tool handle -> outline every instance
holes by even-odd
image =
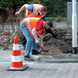
[[[45,51],[43,47],[38,43],[37,43],[41,48],[44,52]]]

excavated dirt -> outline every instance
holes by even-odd
[[[54,55],[62,55],[67,54],[72,52],[72,47],[69,43],[64,41],[66,39],[56,39],[54,38],[49,34],[45,36],[44,39],[44,50],[46,51],[44,51],[40,48],[36,48],[40,51],[42,51],[40,52],[44,55],[51,55],[49,56]],[[69,41],[69,40],[70,39],[66,40]],[[71,42],[71,41],[70,40],[70,42]],[[38,47],[39,47],[39,46],[38,45]]]
[[[66,56],[72,55],[72,39],[71,32],[71,28],[56,28],[51,30],[53,30],[53,31],[57,36],[57,38],[54,38],[51,34],[44,32],[43,36],[44,44],[44,50],[46,51],[43,51],[37,44],[37,50],[41,52],[40,56],[49,57],[58,57],[63,56],[61,57]],[[19,32],[13,33],[2,31],[0,34],[0,49],[4,50],[8,50],[6,49],[10,50],[8,49],[12,50],[14,37],[14,34],[17,34],[18,36],[18,40],[21,47],[21,39],[22,33],[21,34],[17,33]],[[23,52],[24,55],[25,50],[21,50],[21,48],[20,49],[22,53]]]
[[[35,56],[37,56],[49,58],[69,58],[70,56],[70,58],[75,56],[75,58],[77,56],[78,58],[78,54],[73,55],[75,54],[72,53],[72,37],[69,33],[65,32],[64,33],[65,28],[62,33],[60,32],[59,32],[58,36],[56,32],[57,38],[54,38],[51,34],[47,33],[47,35],[45,31],[43,37],[44,43],[43,41],[44,45],[44,49],[45,51],[42,50],[38,44],[37,46],[37,50],[41,52],[42,53]],[[0,48],[3,52],[4,51],[8,50],[8,52],[10,51],[13,52],[10,50],[13,50],[13,43],[14,37],[14,33],[12,34],[8,32],[1,32],[0,35]],[[18,35],[19,46],[20,46],[21,53],[24,57],[25,50],[23,49],[21,49],[21,38],[22,34],[19,35],[20,34],[16,34]],[[53,29],[54,33],[55,33],[55,32]]]
[[[61,22],[59,23],[60,22],[53,24],[57,26],[59,26],[57,25],[61,26],[62,28],[63,29],[59,28],[52,29],[55,34],[57,35],[57,39],[53,38],[51,34],[45,34],[44,37],[44,47],[45,51],[44,51],[38,46],[37,45],[37,50],[42,52],[41,53],[40,55],[42,55],[43,57],[43,55],[48,57],[52,56],[50,57],[54,56],[59,57],[57,56],[61,57],[58,55],[67,56],[71,54],[72,54],[72,38],[71,33],[72,35],[71,27],[63,28],[64,26],[64,22],[62,22],[62,27],[61,25],[59,25]],[[9,32],[10,30],[9,31],[8,29],[10,29],[9,24],[7,30],[8,30],[8,31],[8,32],[5,32],[3,29],[5,28],[4,25],[0,25],[0,27],[4,27],[2,28],[0,28],[0,49],[4,50],[8,50],[6,49],[10,50],[11,49],[12,51],[13,44],[14,34],[17,34],[18,36],[19,43],[21,46],[21,35],[23,35],[17,32],[21,32],[20,31],[12,33]],[[7,13],[6,11],[4,16],[2,11],[1,15],[0,13],[0,19],[1,21],[0,22],[4,24],[5,20],[7,22],[13,22],[14,23],[15,22],[20,23],[20,22],[24,17],[25,12],[21,13],[20,16],[19,15],[16,19],[15,16],[12,14],[14,13],[14,9],[11,7],[9,7],[6,9]],[[18,7],[16,10],[17,10],[20,8]],[[23,52],[25,52],[24,49]],[[65,25],[66,27],[66,22]],[[14,25],[13,23],[13,25],[12,28]],[[7,21],[6,19],[7,17]]]
[[[51,34],[47,33],[49,34],[44,34],[43,38],[44,42],[44,47],[45,51],[44,51],[38,46],[37,45],[37,49],[42,52],[42,54],[46,55],[44,54],[51,55],[55,55],[67,53],[71,53],[72,49],[71,43],[72,39],[71,40],[70,36],[68,37],[64,35],[63,34],[61,38],[59,35],[59,38],[53,38]],[[13,38],[14,40],[13,36],[14,37],[11,33],[7,32],[2,32],[0,35],[0,48],[1,46],[4,50],[9,49],[11,48],[13,44]],[[19,37],[18,35],[19,44],[21,44],[21,34],[19,39]],[[63,37],[64,37],[64,38],[63,39]]]

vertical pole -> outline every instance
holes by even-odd
[[[73,52],[72,50],[73,54],[75,54],[77,53],[77,19],[76,6],[76,0],[72,0],[72,46]]]

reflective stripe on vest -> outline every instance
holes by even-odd
[[[28,26],[29,28],[28,29],[32,37],[34,40],[34,37],[31,33],[32,33],[32,29],[31,28],[29,19],[27,19]],[[42,34],[43,31],[43,27],[41,30],[37,31],[36,30],[36,35],[38,35]]]
[[[29,19],[27,19],[28,27],[29,27],[29,31],[32,33],[31,27],[30,24]],[[31,33],[32,39],[34,39],[34,37]]]
[[[38,35],[42,34],[43,30],[43,27],[40,31],[36,31],[36,35]]]

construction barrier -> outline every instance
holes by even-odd
[[[29,67],[26,65],[24,67],[21,59],[21,52],[20,52],[18,40],[17,35],[15,35],[14,40],[13,46],[12,59],[10,68],[5,69],[8,71],[16,70],[15,71],[17,70],[18,71],[24,70]]]

